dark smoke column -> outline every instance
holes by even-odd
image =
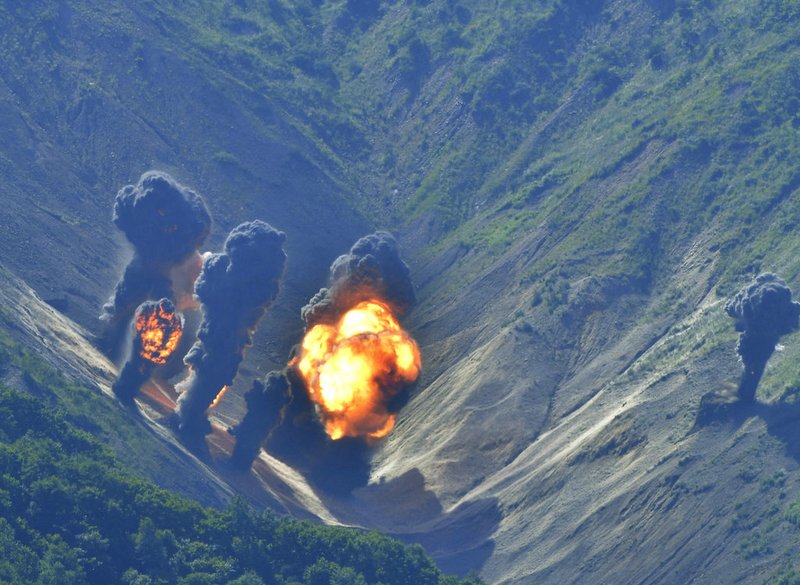
[[[175,306],[169,299],[164,298],[156,302],[150,301],[142,303],[135,312],[133,345],[129,357],[112,389],[117,397],[124,403],[132,404],[141,387],[150,377],[155,367],[165,364],[179,343],[182,333],[182,317],[176,313]]]
[[[144,174],[136,185],[129,185],[119,190],[115,200],[113,221],[134,247],[134,255],[109,302],[104,306],[101,319],[109,323],[102,342],[106,353],[113,355],[118,349],[121,338],[136,307],[145,300],[171,298],[179,304],[179,297],[188,293],[190,298],[191,291],[176,291],[173,280],[194,280],[178,273],[183,269],[190,272],[193,266],[199,266],[200,258],[197,251],[209,234],[211,223],[209,212],[200,196],[178,183],[166,173],[151,171]]]
[[[773,273],[765,273],[758,276],[754,282],[740,290],[735,297],[726,303],[725,308],[728,315],[736,319],[736,330],[741,332],[737,346],[737,351],[741,357],[745,368],[739,387],[739,398],[744,401],[753,401],[759,381],[780,337],[797,329],[800,324],[800,303],[792,301],[792,293],[784,281]]]
[[[346,311],[362,301],[378,298],[392,305],[392,309],[401,315],[417,303],[409,269],[400,256],[398,244],[393,236],[387,232],[379,231],[359,239],[352,247],[349,253],[339,256],[332,264],[330,270],[330,286],[319,291],[300,312],[308,328],[318,323],[333,323]]]
[[[236,438],[236,443],[231,457],[232,464],[238,468],[244,470],[248,469],[258,454],[262,444],[276,427],[280,424],[283,410],[286,406],[290,398],[289,391],[289,383],[284,373],[279,371],[274,371],[269,373],[263,382],[256,380],[251,389],[244,396],[247,407],[247,411],[243,419],[231,432]]]
[[[317,486],[342,495],[349,493],[356,487],[366,485],[370,471],[368,460],[369,445],[361,438],[346,437],[333,441],[327,436],[317,414],[302,376],[296,366],[289,366],[284,374],[289,379],[289,389],[280,405],[279,423],[271,430],[261,430],[260,436],[266,436],[265,447],[270,453],[309,477]],[[406,312],[417,302],[409,268],[402,260],[397,242],[391,234],[380,231],[358,239],[347,254],[339,256],[331,265],[328,287],[320,290],[300,312],[308,330],[318,324],[334,325],[344,313],[362,301],[378,299],[390,306],[398,316]],[[408,395],[401,392],[388,406],[390,412],[399,411]],[[280,403],[278,393],[271,393],[268,399],[271,405]],[[266,425],[271,425],[273,418],[265,416]],[[252,447],[243,445],[247,449],[252,453]]]
[[[195,437],[211,432],[206,412],[218,394],[234,380],[246,347],[251,344],[253,331],[269,305],[277,295],[286,257],[282,247],[285,235],[264,222],[257,220],[239,225],[229,235],[224,246],[224,252],[211,255],[204,261],[202,271],[195,285],[195,294],[201,303],[203,318],[198,334],[198,339],[183,360],[191,369],[189,377],[179,385],[183,391],[178,400],[176,412],[179,430],[185,435]]]

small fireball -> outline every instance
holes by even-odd
[[[135,327],[138,337],[140,347],[139,352],[140,357],[156,365],[163,365],[176,348],[182,335],[182,319],[175,311],[173,303],[166,299],[162,299],[158,304],[143,304],[136,313],[135,322]]]
[[[380,301],[363,301],[345,313],[334,326],[323,324],[314,325],[307,333],[302,344],[302,351],[297,367],[307,385],[311,399],[316,405],[327,434],[334,440],[347,436],[377,439],[386,436],[394,426],[395,416],[388,411],[388,403],[402,388],[416,380],[421,368],[421,358],[417,344],[401,327],[389,307]]]
[[[210,405],[209,404],[208,410],[214,409],[219,403],[222,399],[229,388],[227,385],[223,386]]]

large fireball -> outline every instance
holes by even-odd
[[[301,356],[297,366],[308,388],[311,399],[316,404],[327,434],[335,440],[345,436],[379,438],[386,436],[394,426],[395,416],[389,412],[388,403],[403,387],[417,380],[421,366],[420,352],[416,343],[400,326],[389,307],[381,301],[363,301],[345,313],[335,325],[318,324],[311,328],[304,337]]]
[[[161,365],[165,364],[169,356],[173,353],[179,342],[182,334],[182,324],[180,316],[176,313],[174,305],[165,299],[157,304],[143,305],[136,314],[135,326],[140,343],[140,357],[156,365]]]

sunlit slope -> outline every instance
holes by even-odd
[[[287,233],[290,258],[283,289],[285,301],[270,314],[265,329],[296,328],[295,311],[316,290],[332,257],[351,244],[351,235],[368,229],[347,201],[335,168],[310,135],[284,108],[279,97],[241,79],[242,66],[232,66],[221,53],[209,53],[202,40],[206,37],[181,25],[171,11],[186,19],[192,14],[178,7],[159,8],[155,3],[37,2],[0,5],[0,118],[6,136],[0,147],[0,169],[4,178],[0,190],[0,242],[3,264],[32,285],[41,296],[92,332],[98,331],[97,316],[129,258],[130,248],[111,222],[114,194],[150,168],[165,170],[207,199],[215,223],[205,249],[217,251],[229,230],[244,220],[262,219]],[[272,361],[283,361],[291,344],[259,337],[257,343]]]
[[[191,452],[178,440],[164,416],[175,407],[170,398],[171,386],[164,380],[148,381],[136,408],[132,400],[121,402],[112,393],[112,384],[118,373],[118,369],[93,347],[86,331],[48,305],[27,285],[0,266],[0,297],[3,307],[0,325],[0,374],[4,383],[25,391],[54,408],[61,408],[73,422],[95,435],[114,450],[116,456],[128,466],[154,482],[207,505],[222,506],[235,494],[243,495],[255,504],[301,517],[337,523],[307,484],[297,473],[265,455],[261,458],[258,474],[242,474],[226,467],[223,456],[218,463]],[[227,440],[224,424],[215,419],[215,444]]]
[[[376,461],[375,475],[390,480],[415,468],[448,509],[483,498],[498,498],[505,517],[491,539],[495,550],[483,569],[490,581],[647,583],[652,582],[763,582],[791,560],[800,538],[795,514],[798,498],[797,367],[797,334],[784,339],[785,349],[773,357],[759,391],[760,404],[697,424],[701,398],[708,393],[734,393],[741,371],[734,348],[736,334],[710,279],[721,260],[702,239],[683,253],[674,276],[663,279],[663,288],[648,296],[607,279],[589,278],[573,281],[558,310],[531,307],[531,298],[511,280],[525,263],[512,255],[475,279],[511,293],[482,297],[479,284],[467,288],[440,309],[426,315],[424,304],[414,316],[423,354],[429,357],[422,388],[399,417],[395,434],[389,437]],[[456,321],[470,326],[450,329]]]
[[[664,14],[630,2],[608,3],[575,49],[575,63],[590,64],[589,51],[605,62],[597,71],[615,75],[610,86],[577,71],[554,108],[527,125],[506,126],[509,150],[478,187],[455,194],[434,172],[410,201],[406,246],[420,248],[415,265],[422,301],[410,320],[427,362],[421,389],[404,412],[376,461],[375,475],[389,479],[417,468],[444,502],[452,506],[479,497],[499,497],[505,517],[493,539],[495,550],[484,571],[491,580],[520,582],[762,582],[791,566],[799,535],[796,522],[798,437],[793,431],[797,341],[791,336],[770,364],[758,396],[764,404],[709,428],[694,426],[703,394],[734,391],[741,370],[734,349],[735,332],[722,307],[724,299],[760,270],[777,270],[798,290],[798,248],[794,225],[798,210],[796,169],[796,14],[788,7],[729,3],[675,6]],[[475,117],[462,110],[460,137],[444,144],[439,152],[462,146]],[[470,201],[453,231],[453,205],[460,195]],[[489,158],[498,151],[479,141],[470,152]],[[497,51],[497,62],[516,60],[516,53]]]
[[[77,423],[103,440],[132,468],[167,488],[174,489],[201,502],[222,505],[232,494],[231,489],[212,475],[202,463],[186,452],[168,432],[153,424],[149,416],[133,416],[112,396],[111,385],[117,373],[115,366],[92,346],[85,330],[47,305],[32,289],[5,269],[0,267],[0,298],[2,302],[2,373],[5,383],[19,387],[48,404],[62,408]]]
[[[720,302],[757,270],[774,269],[789,278],[797,291],[797,246],[792,227],[798,204],[794,174],[794,114],[783,112],[787,100],[771,96],[792,79],[790,30],[754,33],[728,3],[703,18],[673,14],[668,21],[634,19],[616,35],[601,26],[596,39],[644,38],[688,26],[705,26],[705,54],[694,58],[667,37],[658,69],[647,59],[624,61],[617,92],[598,100],[590,84],[566,93],[561,108],[533,125],[498,174],[503,181],[477,201],[473,217],[418,260],[423,302],[412,317],[427,363],[423,388],[401,416],[379,459],[376,474],[389,477],[417,467],[440,497],[454,505],[477,497],[498,496],[505,516],[493,538],[495,549],[483,572],[491,581],[544,582],[685,583],[762,582],[790,566],[799,541],[796,521],[798,436],[792,430],[797,411],[791,404],[798,377],[794,337],[770,364],[759,397],[770,404],[738,414],[730,421],[692,432],[701,395],[734,390],[740,370],[733,347],[735,335]],[[406,242],[413,246],[442,231],[439,211],[431,207],[429,229],[410,228]],[[762,105],[748,111],[748,99]]]
[[[302,337],[298,309],[323,282],[326,265],[369,228],[384,227],[397,232],[418,289],[419,303],[403,323],[422,348],[423,371],[412,397],[372,459],[373,484],[346,501],[328,502],[338,519],[418,538],[457,569],[477,568],[493,582],[758,583],[794,570],[800,540],[796,390],[800,384],[798,336],[788,336],[769,363],[758,394],[760,404],[695,424],[703,394],[733,391],[740,373],[732,321],[723,313],[724,300],[759,271],[773,270],[800,291],[798,242],[799,10],[793,2],[584,1],[276,2],[200,3],[96,11],[89,1],[49,11],[24,10],[4,49],[4,116],[15,146],[3,150],[4,260],[49,300],[71,299],[66,313],[87,326],[117,275],[122,247],[103,222],[113,191],[148,167],[162,165],[206,196],[218,223],[215,243],[235,222],[258,215],[286,231],[290,265],[285,294],[264,329],[276,335],[251,352],[252,365],[263,372],[286,359],[287,348]],[[369,220],[351,219],[356,206]]]

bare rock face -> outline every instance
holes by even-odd
[[[236,491],[261,504],[323,521],[379,529],[425,545],[447,569],[479,572],[491,583],[708,583],[764,583],[797,572],[800,439],[798,435],[796,310],[780,313],[781,340],[751,324],[746,309],[730,308],[747,337],[738,345],[752,383],[743,386],[735,332],[724,304],[750,277],[769,269],[797,288],[798,175],[796,168],[798,10],[787,3],[696,2],[555,0],[548,2],[385,2],[361,19],[351,3],[249,2],[256,17],[229,27],[238,7],[210,12],[201,2],[146,10],[131,2],[94,13],[63,3],[46,15],[22,2],[2,20],[0,198],[1,295],[6,329],[71,377],[98,389],[108,414],[114,366],[91,347],[99,310],[134,252],[112,225],[113,193],[149,168],[161,168],[204,195],[215,224],[200,252],[218,249],[234,225],[262,217],[286,234],[286,278],[229,391],[210,417],[212,453],[202,462],[174,442],[162,422],[176,399],[165,380],[158,404],[141,401],[144,421],[127,422],[149,439],[147,448],[129,458],[161,483],[215,504]],[[250,444],[244,459],[255,463],[247,473],[225,461],[234,441],[226,429],[242,421],[245,390],[272,370],[284,370],[291,347],[303,335],[299,309],[325,284],[328,266],[363,234],[385,229],[395,233],[410,269],[417,305],[404,324],[422,347],[423,373],[387,439],[358,449],[334,443],[320,458],[336,481],[339,461],[349,464],[356,482],[321,481],[308,462],[291,465]],[[298,425],[321,433],[312,411]],[[253,395],[251,401],[272,409],[279,400]]]

